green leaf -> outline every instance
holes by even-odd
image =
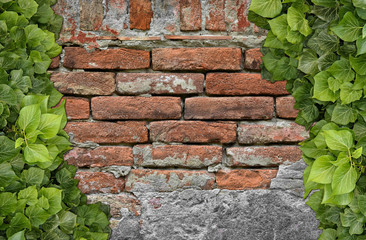
[[[328,84],[328,79],[332,76],[327,72],[322,71],[315,76],[314,77],[315,82],[314,85],[314,95],[313,97],[319,100],[324,101],[329,101],[334,102],[338,99],[339,95],[339,93],[338,92],[334,93],[330,88]]]
[[[25,144],[25,142],[24,138],[18,138],[15,143],[15,148],[21,147],[23,144],[24,142]]]
[[[330,184],[332,180],[333,174],[336,168],[331,162],[335,160],[334,157],[327,155],[319,157],[315,160],[312,166],[308,181],[312,181],[317,183],[326,184]]]
[[[337,104],[334,109],[333,113],[332,114],[331,120],[336,123],[342,125],[346,125],[351,122],[355,122],[357,118],[357,110],[356,110],[351,107],[347,105],[345,105]]]
[[[327,7],[335,7],[337,3],[336,0],[310,0],[316,5]]]
[[[33,104],[35,105],[30,105],[25,107],[20,110],[18,121],[18,125],[21,129],[27,133],[29,133],[35,131],[39,125],[41,116],[40,104]]]
[[[272,33],[282,42],[283,42],[286,40],[288,24],[287,22],[287,18],[286,14],[280,16],[268,21],[269,24],[271,28]]]
[[[51,162],[51,160],[52,160],[50,156],[47,148],[42,144],[29,144],[25,147],[24,151],[24,155],[25,161],[26,162],[29,164],[34,164],[40,162]]]
[[[354,213],[349,209],[345,209],[344,213],[341,213],[340,215],[342,226],[346,227],[350,227],[349,232],[351,235],[356,234],[361,234],[363,231],[363,223],[359,221],[357,215]]]
[[[17,97],[13,89],[10,87],[4,84],[0,84],[0,102],[2,102],[6,103],[10,105],[16,105],[17,103]]]
[[[39,136],[45,139],[49,139],[55,137],[57,134],[59,132],[61,123],[62,117],[61,115],[51,114],[42,114],[40,119],[40,123],[38,127],[38,129],[43,133],[39,135]]]
[[[37,12],[38,4],[33,0],[18,0],[18,3],[25,17],[29,19]]]
[[[32,226],[37,227],[42,224],[46,222],[46,220],[52,215],[40,207],[36,205],[31,206],[27,207],[25,212],[26,214],[29,218],[32,225]]]
[[[273,79],[276,80],[288,80],[295,79],[297,76],[297,70],[295,67],[291,66],[291,60],[285,56],[278,61],[273,73]]]
[[[315,51],[314,51],[310,49],[305,49],[300,57],[298,69],[305,73],[310,75],[314,75],[319,71],[318,64],[318,57]]]
[[[318,6],[314,6],[312,10],[313,15],[314,14],[320,19],[327,22],[332,22],[332,21],[337,19],[338,17],[338,8],[333,8]]]
[[[321,71],[323,71],[329,68],[337,59],[337,55],[336,55],[333,53],[327,53],[322,55],[321,55],[318,60],[318,69]]]
[[[335,62],[327,71],[332,74],[335,78],[340,79],[344,82],[349,82],[353,80],[354,80],[355,74],[351,68],[350,62],[346,59],[345,58],[341,58],[341,60]]]
[[[319,211],[322,206],[321,207],[321,203],[323,196],[323,190],[315,192],[309,197],[309,199],[306,203],[307,205],[313,209],[313,211],[317,213]]]
[[[328,85],[330,90],[334,92],[338,91],[343,83],[343,80],[342,79],[330,77],[329,79],[328,77]]]
[[[357,197],[358,201],[358,206],[363,215],[365,215],[366,217],[366,195],[360,195]]]
[[[357,39],[356,43],[357,49],[357,55],[365,54],[366,52],[366,39],[363,39],[361,36]]]
[[[356,141],[358,141],[364,137],[366,137],[366,125],[364,123],[358,122],[356,123],[355,124],[353,130],[355,134]]]
[[[254,12],[263,17],[269,18],[273,18],[279,14],[281,14],[280,13],[282,9],[282,5],[281,0],[252,0],[249,10]]]
[[[361,0],[352,0],[353,5],[358,8],[364,8],[364,9],[366,8],[366,4],[365,1]]]
[[[336,240],[337,236],[337,231],[335,229],[327,228],[329,229],[324,229],[322,233],[319,237],[318,240]]]
[[[19,231],[23,230],[24,229],[31,229],[31,224],[28,218],[22,213],[17,212],[15,215],[11,220],[10,222],[10,226],[7,230],[7,236],[11,236]]]
[[[66,212],[61,213],[60,218],[59,216],[60,221],[59,225],[61,230],[66,233],[71,234],[72,234],[74,229],[76,225],[76,221],[77,217],[76,215],[68,211],[64,211]]]
[[[354,190],[355,188],[358,177],[358,174],[355,168],[350,165],[350,163],[345,163],[337,168],[334,173],[333,177],[332,186],[333,194],[335,195],[339,195],[348,193]]]
[[[366,68],[365,70],[366,65],[365,60],[366,62],[366,54],[360,56],[356,58],[355,58],[351,56],[349,57],[350,61],[350,63],[352,67],[355,71],[357,73],[361,75],[366,75]]]
[[[27,95],[22,99],[21,103],[21,107],[23,107],[35,104],[40,104],[41,114],[47,113],[48,107],[49,96],[45,95]]]
[[[24,235],[24,230],[19,232],[18,232],[14,234],[10,237],[9,236],[9,240],[24,240],[26,239]]]
[[[15,180],[18,178],[12,168],[11,164],[10,164],[6,162],[0,164],[0,187],[6,187],[10,184]]]
[[[59,212],[62,208],[61,204],[62,200],[62,190],[61,190],[54,188],[42,188],[39,192],[39,196],[43,196],[48,199],[49,205],[49,209],[46,211],[50,214],[55,214]]]
[[[285,49],[285,47],[283,43],[274,35],[272,31],[269,31],[266,38],[264,45],[264,47],[278,49]],[[265,56],[269,54],[273,54],[270,52],[265,55]],[[280,58],[275,58],[277,62],[277,60]],[[268,67],[267,69],[271,71]],[[273,57],[272,55],[271,57]]]
[[[36,186],[31,186],[29,187],[24,189],[20,191],[19,190],[18,196],[18,200],[23,199],[27,200],[26,204],[31,205],[35,205],[38,201],[38,194]]]
[[[340,94],[340,98],[342,102],[342,104],[348,104],[356,101],[362,98],[362,90],[354,90],[353,88],[353,84],[349,82],[345,82],[347,83],[343,83],[340,89],[341,89]]]
[[[351,203],[353,199],[353,192],[341,195],[335,195],[333,194],[331,184],[328,184],[324,185],[324,196],[322,202],[322,204],[344,205],[347,205]]]
[[[361,28],[360,23],[358,20],[353,14],[352,12],[347,12],[337,26],[331,27],[331,30],[339,37],[343,40],[349,42],[351,42],[356,41],[359,36],[360,36],[362,27]]]
[[[344,151],[348,151],[352,147],[354,143],[352,134],[350,131],[346,130],[338,130],[340,131],[334,130],[325,130],[324,133],[325,140],[328,147],[332,150]]]
[[[15,148],[15,144],[14,141],[13,141],[8,138],[4,136],[0,136],[0,163],[7,161],[9,161],[16,157],[19,154],[20,150],[19,148]]]
[[[287,16],[287,21],[292,31],[298,31],[305,36],[307,36],[312,33],[312,29],[310,27],[308,23],[308,20],[305,19],[305,15],[303,12],[296,8],[292,6],[288,9]]]
[[[6,216],[9,214],[14,212],[17,206],[17,199],[15,194],[8,192],[3,192],[1,193],[0,194],[0,215],[2,216]]]

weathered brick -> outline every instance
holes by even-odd
[[[200,146],[186,145],[167,145],[163,146],[141,145],[135,145],[133,149],[134,155],[135,164],[144,167],[172,167],[195,168],[201,168],[206,167],[212,165],[221,163],[222,159],[222,147],[214,146],[206,146],[198,145]]]
[[[296,102],[296,100],[291,96],[288,96],[284,97],[280,97],[276,98],[276,115],[281,118],[296,118],[298,113],[298,110],[293,108]]]
[[[69,97],[62,98],[66,100],[65,106],[66,112],[68,119],[73,120],[77,120],[88,119],[90,115],[90,108],[89,99],[85,98]]]
[[[235,97],[225,98],[227,97],[217,98],[198,97],[194,98],[189,98],[185,100],[185,112],[184,119],[201,119],[199,120],[207,119],[238,119],[236,120],[245,119],[271,119],[273,114],[273,98],[269,97]]]
[[[180,30],[183,31],[194,31],[201,30],[201,24],[202,20],[201,13],[201,1],[199,0],[180,0]]]
[[[167,74],[161,73],[118,73],[116,78],[117,82],[117,93],[128,95],[147,94],[184,94],[203,93],[204,74],[180,73],[171,73]]]
[[[141,213],[141,209],[142,207],[139,200],[136,197],[129,193],[121,193],[119,194],[102,194],[104,195],[96,194],[91,194],[87,196],[88,203],[94,203],[101,202],[110,206],[110,212],[113,218],[117,218],[126,217],[126,216],[122,214],[121,210],[128,210],[128,214],[132,214],[138,217]],[[122,212],[125,213],[125,211]]]
[[[206,77],[206,93],[213,95],[277,95],[285,95],[289,94],[286,89],[286,81],[279,81],[272,83],[264,79],[262,79],[260,74],[244,73],[209,73]]]
[[[257,144],[280,143],[286,142],[288,143],[301,142],[309,137],[308,133],[305,128],[293,122],[285,121],[278,121],[276,122],[259,122],[240,124],[238,128],[238,139],[239,143],[246,144]]]
[[[248,9],[250,5],[250,1],[244,0],[226,0],[225,3],[225,20],[230,29],[227,30],[234,32],[244,32],[249,26],[250,28],[250,23],[247,18],[248,14]]]
[[[161,48],[157,49],[152,49],[152,64],[154,70],[240,70],[241,68],[242,59],[241,48]]]
[[[150,29],[151,18],[153,17],[153,13],[151,9],[151,0],[130,0],[130,28],[133,29],[147,30]]]
[[[113,175],[114,174],[99,172],[77,172],[75,178],[79,180],[79,184],[78,185],[79,189],[85,194],[94,193],[119,193],[123,191],[125,183],[125,180],[121,178],[116,179]]]
[[[171,33],[178,32],[179,30],[179,24],[177,24],[180,20],[180,4],[178,0],[157,0],[159,1],[154,1],[154,29],[157,30]]]
[[[277,170],[264,170],[260,169],[260,170],[239,169],[237,170],[220,170],[216,175],[216,183],[218,188],[225,189],[236,190],[259,189],[264,189],[269,188],[271,179],[276,178]]]
[[[225,16],[225,0],[209,0],[207,4],[208,10],[205,23],[205,28],[206,30],[217,31],[226,31]]]
[[[115,165],[120,166],[133,166],[133,157],[132,148],[119,146],[107,147],[102,146],[95,149],[75,148],[70,151],[64,155],[64,159],[70,164],[80,167],[102,167]]]
[[[174,191],[180,189],[192,188],[206,190],[210,190],[214,187],[215,183],[215,178],[214,174],[209,173],[206,171],[197,171],[175,170],[155,170],[139,169],[131,170],[131,171],[126,180],[125,190],[129,192],[167,192]]]
[[[291,163],[299,161],[302,157],[302,153],[300,149],[296,146],[257,146],[253,147],[234,147],[226,149],[227,158],[226,165],[229,166],[240,167],[267,166],[265,167],[273,166],[277,166],[284,163]]]
[[[166,142],[170,143],[174,142],[193,143],[230,143],[235,142],[236,138],[236,124],[233,122],[213,122],[191,121],[161,121],[159,122],[154,122],[150,123],[150,137],[151,141],[160,142]]]
[[[80,0],[80,29],[83,30],[90,31],[94,31],[99,30],[102,25],[103,17],[103,0]]]
[[[52,61],[49,67],[49,69],[54,69],[59,67],[60,61],[60,56],[56,56],[58,57],[55,57],[51,59]]]
[[[165,40],[166,39],[173,40],[231,40],[234,38],[231,36],[213,35],[164,35]]]
[[[261,53],[259,48],[255,48],[257,49],[250,49],[245,51],[245,61],[244,66],[246,69],[255,70],[261,70],[260,65],[262,62],[262,53]]]
[[[116,36],[117,35],[124,29],[127,28],[127,24],[129,23],[129,1],[127,0],[106,0],[106,6],[105,15],[103,21],[103,30],[107,31],[111,33]]]
[[[92,52],[87,52],[84,48],[74,47],[65,47],[64,66],[68,68],[85,69],[140,69],[149,68],[150,64],[150,54],[148,51],[131,49],[117,48],[119,49],[96,50]]]
[[[88,95],[111,95],[115,90],[115,73],[93,72],[56,72],[51,74],[51,79],[54,83],[54,87],[60,92],[65,94]]]
[[[181,102],[180,98],[176,97],[96,97],[91,100],[92,110],[92,114],[94,119],[106,119],[110,120],[121,119],[180,119],[181,115]]]
[[[147,142],[148,138],[148,131],[146,127],[145,122],[137,122],[129,121],[125,122],[119,122],[115,123],[111,122],[69,122],[64,130],[71,135],[71,139],[76,142],[83,142],[108,143],[112,144],[117,143],[142,143]]]

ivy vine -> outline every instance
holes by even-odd
[[[63,129],[67,123],[64,102],[55,107],[61,99],[62,95],[54,88],[47,70],[51,62],[51,58],[59,55],[62,49],[55,41],[61,28],[63,18],[55,14],[50,6],[57,3],[53,0],[0,0],[0,239],[10,239],[14,240],[29,239],[84,239],[97,240],[108,239],[110,234],[109,221],[110,215],[108,207],[99,203],[87,205],[85,195],[81,193],[77,186],[78,181],[74,179],[76,167],[67,164],[63,159],[63,153],[71,149],[67,134]]]
[[[317,218],[320,222],[319,228],[324,230],[318,239],[360,240],[366,238],[365,224],[366,220],[366,178],[365,174],[366,162],[366,27],[366,2],[361,0],[252,0],[249,15],[250,21],[267,30],[268,34],[261,50],[263,55],[262,77],[272,81],[287,80],[287,89],[296,100],[295,108],[299,110],[296,122],[310,129],[310,138],[300,144],[307,167],[303,174],[305,189],[304,199],[314,190],[307,203],[316,213]]]

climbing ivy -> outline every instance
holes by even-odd
[[[55,0],[0,0],[0,239],[88,239],[97,240],[108,239],[110,233],[109,222],[109,207],[99,204],[86,205],[86,198],[77,187],[78,181],[74,179],[76,168],[66,163],[63,159],[63,153],[71,149],[67,134],[63,129],[67,122],[64,103],[54,106],[60,102],[62,95],[54,88],[47,70],[51,62],[51,58],[59,55],[62,49],[55,41],[62,24],[62,18],[54,13],[50,6],[55,4]]]
[[[365,225],[366,221],[366,178],[365,174],[366,162],[366,11],[366,2],[361,0],[252,0],[248,18],[257,25],[269,31],[262,48],[263,60],[262,73],[263,77],[272,81],[287,80],[287,89],[296,100],[295,108],[299,110],[296,122],[310,129],[310,138],[300,144],[307,167],[304,172],[305,198],[314,190],[307,203],[316,213],[317,218],[320,222],[319,228],[324,230],[319,239],[330,239],[355,240],[366,239]]]

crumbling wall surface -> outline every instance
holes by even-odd
[[[308,137],[308,132],[293,121],[297,113],[294,109],[294,100],[285,89],[286,82],[270,83],[260,77],[261,54],[258,49],[265,38],[265,31],[250,23],[247,18],[250,1],[242,0],[59,0],[53,9],[65,19],[59,41],[63,46],[63,55],[54,59],[50,69],[55,87],[65,95],[67,113],[69,120],[66,129],[75,148],[65,155],[65,159],[78,167],[79,186],[91,202],[100,201],[111,204],[113,239],[234,239],[297,239],[317,239],[319,232],[314,214],[302,199],[303,190],[302,173],[306,166],[302,160],[297,144]]]

